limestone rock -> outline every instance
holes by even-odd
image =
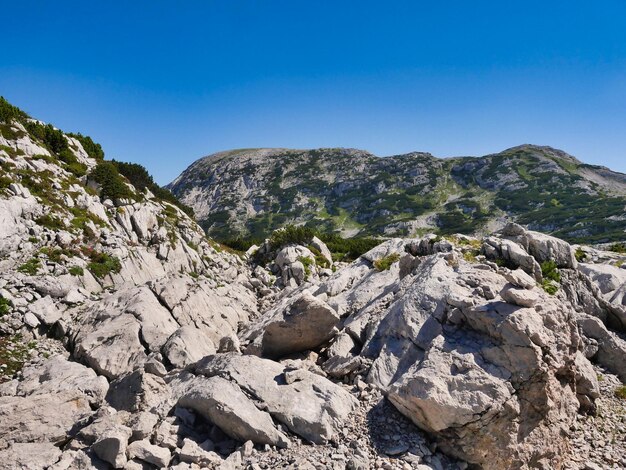
[[[246,352],[274,358],[283,356],[290,353],[313,349],[328,341],[336,334],[336,327],[340,319],[338,314],[325,302],[315,297],[310,293],[305,291],[302,295],[283,305],[265,314],[262,320],[256,323],[253,328],[246,335],[246,339],[253,342],[248,348]]]
[[[130,458],[136,458],[157,466],[159,468],[164,468],[168,466],[171,459],[171,455],[169,450],[165,448],[150,444],[149,440],[143,440],[139,441],[135,441],[128,445],[127,453]]]
[[[61,457],[61,450],[57,447],[50,443],[16,443],[4,450],[0,451],[0,467],[9,470],[10,468],[31,470],[43,469],[55,464]]]
[[[32,395],[26,397],[16,396],[0,396],[0,449],[4,449],[12,443],[39,442],[49,442],[55,444],[59,444],[65,441],[78,423],[91,416],[92,412],[88,401],[81,393],[67,390],[52,394]]]
[[[103,400],[109,387],[106,378],[97,375],[93,370],[78,363],[68,361],[61,356],[54,356],[38,364],[33,364],[23,368],[22,379],[17,385],[16,394],[22,396],[52,394],[63,392],[80,392],[87,398],[92,405],[99,405]]]
[[[267,444],[285,448],[288,444],[288,438],[275,427],[269,414],[259,410],[236,385],[218,376],[206,378],[200,377],[193,381],[191,389],[178,399],[178,405],[193,409],[212,423],[216,425],[225,433],[235,439],[241,441],[250,440],[259,444]]]
[[[128,441],[132,433],[130,429],[121,425],[108,428],[95,442],[91,447],[92,451],[101,459],[108,463],[117,469],[122,468],[126,465],[127,460],[126,453]]]
[[[539,301],[539,296],[537,292],[530,290],[525,289],[521,289],[510,286],[506,286],[500,293],[501,297],[506,301],[512,304],[517,305],[523,307],[532,307]]]
[[[163,348],[163,354],[174,367],[181,368],[186,366],[199,360],[203,357],[212,354],[216,352],[216,348],[212,341],[208,338],[198,329],[190,325],[187,325],[180,328],[170,336]]]
[[[286,369],[278,363],[253,356],[243,356],[230,353],[208,356],[196,364],[194,370],[196,374],[208,377],[218,376],[233,381],[246,393],[258,398],[272,417],[285,425],[293,432],[314,443],[324,443],[333,438],[341,427],[343,422],[356,405],[356,400],[346,391],[324,378],[306,371],[302,371],[301,379],[288,385],[285,380]]]

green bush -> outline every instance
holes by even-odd
[[[311,274],[311,266],[312,266],[314,262],[313,261],[310,257],[300,256],[297,259],[303,264],[306,278],[308,278]]]
[[[622,386],[617,387],[614,394],[615,394],[616,397],[621,399],[626,400],[626,385],[622,385]]]
[[[10,302],[6,299],[2,297],[0,297],[0,317],[1,317],[9,313],[10,311],[11,306]]]
[[[42,124],[38,122],[28,121],[25,126],[31,136],[42,142],[52,152],[58,156],[63,151],[69,149],[68,144],[63,132],[55,128],[50,124]]]
[[[316,234],[315,230],[311,228],[302,226],[288,225],[282,229],[274,231],[269,239],[272,250],[277,250],[289,244],[308,245],[312,239]]]
[[[626,253],[626,243],[616,243],[612,245],[611,245],[609,249],[611,251],[618,253],[622,253],[622,254]]]
[[[36,258],[32,258],[26,262],[18,267],[18,271],[32,276],[36,275],[38,271],[41,266],[39,259]]]
[[[325,243],[331,252],[334,260],[341,261],[352,261],[381,243],[378,239],[366,237],[344,238],[337,234],[325,233],[320,233],[311,227],[296,227],[289,225],[281,231],[272,233],[270,240],[273,249],[277,249],[290,243],[299,244],[307,247],[314,253],[317,265],[323,267],[330,267],[328,262],[315,248],[310,245],[311,239],[316,236]],[[251,245],[259,245],[263,243],[263,238],[255,237],[246,238],[238,237],[233,239],[222,239],[220,243],[240,252],[245,252]]]
[[[542,263],[541,267],[543,278],[548,280],[552,280],[558,283],[561,281],[561,276],[559,271],[555,262],[551,260],[549,260]]]
[[[71,266],[68,270],[69,274],[70,274],[73,276],[80,276],[84,275],[84,271],[82,267],[78,266]]]
[[[397,253],[393,253],[378,259],[373,262],[374,268],[379,271],[385,271],[390,269],[391,265],[400,259],[400,255]]]
[[[546,279],[544,279],[541,284],[541,286],[544,290],[546,292],[551,295],[555,295],[558,291],[559,287],[558,286],[554,281]]]
[[[36,223],[41,226],[56,231],[66,229],[62,219],[56,217],[49,214],[45,214],[35,219]]]
[[[582,248],[578,247],[575,252],[575,256],[577,261],[579,262],[583,262],[587,258],[587,254]]]
[[[333,259],[340,261],[352,261],[358,258],[363,254],[382,243],[378,239],[367,237],[343,238],[336,234],[320,234],[319,237],[327,246],[333,255]]]
[[[70,258],[76,255],[78,253],[69,249],[46,247],[42,247],[39,252],[46,255],[50,261],[58,264],[63,261],[63,256]]]
[[[20,122],[24,122],[28,117],[26,113],[17,107],[10,104],[4,97],[0,96],[0,122],[9,124],[8,123],[13,120]]]
[[[92,260],[88,263],[87,267],[92,274],[97,278],[101,279],[112,273],[119,273],[121,269],[121,264],[118,258],[109,254],[92,250],[87,250],[85,254]]]
[[[129,199],[134,197],[133,193],[127,185],[126,185],[115,164],[111,162],[100,162],[92,171],[89,175],[89,178],[99,184],[101,188],[101,197],[104,199]]]

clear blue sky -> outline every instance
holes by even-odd
[[[84,132],[103,144],[108,157],[145,164],[161,184],[169,182],[194,160],[215,151],[245,147],[357,147],[382,156],[418,150],[439,156],[482,155],[526,142],[558,147],[586,161],[626,172],[626,3],[622,1],[455,1],[439,2],[401,1],[247,0],[59,2],[20,0],[2,4],[2,52],[0,56],[0,94],[33,115],[66,130]]]

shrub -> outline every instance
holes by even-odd
[[[390,269],[391,265],[400,259],[400,255],[397,253],[394,253],[378,259],[373,262],[374,268],[379,271],[385,271]]]
[[[307,245],[316,234],[316,233],[312,228],[301,226],[288,225],[282,229],[274,231],[269,239],[272,250],[276,250],[282,247],[290,244]]]
[[[309,245],[308,248],[313,254],[314,256],[316,265],[322,268],[327,268],[331,267],[329,262],[322,254],[318,249],[311,245]]]
[[[121,269],[121,265],[120,260],[116,257],[105,253],[92,250],[88,250],[87,255],[91,261],[89,262],[87,267],[92,274],[97,278],[101,279],[112,273],[119,273]]]
[[[480,251],[476,249],[470,249],[472,250],[465,251],[463,254],[463,258],[468,262],[473,263],[477,262],[477,257],[480,253]]]
[[[575,256],[577,261],[579,262],[583,262],[587,258],[587,254],[582,248],[578,247],[575,252]]]
[[[131,184],[139,191],[149,190],[159,199],[170,202],[178,207],[191,217],[194,217],[193,209],[179,201],[170,191],[160,186],[154,182],[153,178],[146,169],[141,164],[122,162],[113,160],[110,162],[113,163],[121,174],[128,179]]]
[[[306,278],[308,278],[311,274],[311,266],[313,265],[313,261],[310,257],[300,256],[299,255],[298,260],[299,261],[303,264]]]
[[[621,399],[626,400],[626,385],[622,385],[622,386],[617,387],[615,391],[615,395],[616,397]]]
[[[129,187],[125,183],[118,171],[116,165],[111,162],[100,162],[92,171],[89,176],[89,178],[99,184],[101,188],[101,197],[104,199],[122,199],[133,198],[133,194]]]
[[[32,258],[23,264],[18,267],[18,271],[32,276],[36,275],[41,265],[39,260],[36,258]]]
[[[68,270],[69,274],[70,274],[73,276],[80,276],[84,275],[84,271],[82,267],[78,266],[71,266]]]
[[[353,261],[368,251],[377,246],[382,242],[378,239],[366,237],[344,238],[341,237],[337,234],[320,234],[319,237],[327,246],[333,255],[333,259],[340,261]]]
[[[20,122],[24,122],[28,117],[26,113],[17,107],[10,104],[4,97],[0,96],[0,122],[7,123],[13,120]]]
[[[558,286],[554,281],[546,279],[544,279],[541,284],[541,286],[544,290],[546,292],[551,295],[555,295],[558,291],[559,287]]]
[[[0,368],[0,383],[7,379],[13,378],[22,368],[27,359],[30,357],[30,350],[37,345],[33,342],[25,343],[21,335],[20,334],[12,336],[0,336],[0,363],[3,367]]]
[[[1,317],[9,313],[11,305],[9,301],[6,299],[2,297],[0,297],[0,317]]]
[[[39,251],[47,256],[49,260],[55,263],[61,263],[63,255],[70,258],[76,255],[76,252],[71,250],[59,248],[43,247]]]
[[[366,237],[343,238],[339,235],[334,233],[320,233],[311,227],[296,227],[289,225],[282,230],[277,231],[272,234],[270,238],[270,242],[273,250],[290,243],[299,244],[306,246],[314,253],[317,265],[323,267],[329,267],[329,263],[314,247],[310,246],[311,239],[316,236],[322,240],[327,246],[331,252],[333,259],[337,261],[352,261],[381,243],[378,239]],[[263,238],[255,237],[244,238],[239,237],[232,239],[222,239],[221,243],[240,252],[244,252],[252,245],[259,245],[263,243]]]
[[[65,228],[65,224],[60,218],[53,216],[49,214],[45,214],[35,219],[36,223],[41,226],[47,228],[51,230],[61,230]]]
[[[618,253],[626,253],[626,243],[625,243],[619,242],[621,243],[616,243],[610,246],[609,250]]]
[[[55,128],[50,124],[42,124],[38,122],[28,121],[25,126],[31,136],[39,140],[52,152],[58,156],[63,151],[68,149],[68,144],[63,132]]]
[[[541,266],[542,273],[544,280],[551,280],[560,283],[561,279],[560,273],[555,262],[551,260],[549,260],[542,263]]]

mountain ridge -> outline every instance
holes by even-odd
[[[202,226],[216,238],[241,237],[261,238],[287,223],[315,225],[325,230],[345,235],[402,236],[422,234],[429,231],[447,234],[454,232],[473,234],[489,232],[514,219],[534,229],[555,234],[570,241],[596,243],[623,240],[626,227],[619,219],[626,204],[626,175],[597,165],[589,165],[561,150],[546,146],[523,144],[484,156],[436,157],[426,151],[380,157],[364,150],[348,148],[325,148],[305,150],[277,148],[241,149],[219,152],[197,160],[167,186],[183,202],[193,207]],[[608,202],[602,214],[594,213],[593,206],[599,201]]]

